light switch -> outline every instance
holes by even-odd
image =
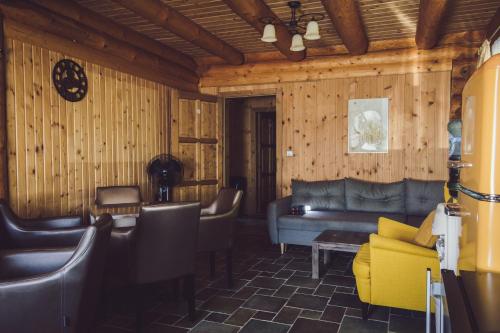
[[[286,155],[288,157],[293,157],[294,155],[293,150],[287,150]]]

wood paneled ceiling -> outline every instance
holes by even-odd
[[[255,52],[276,51],[275,47],[271,44],[261,42],[259,33],[226,5],[223,0],[161,0],[232,46],[246,54]],[[414,38],[418,19],[419,7],[419,0],[359,0],[359,6],[364,25],[370,42],[403,38]],[[110,0],[75,0],[80,4],[99,13],[195,58],[211,56],[209,53],[163,28],[153,24],[129,10]],[[447,16],[443,25],[442,34],[474,30],[484,30],[500,5],[500,0],[454,0],[447,12]],[[322,37],[319,41],[306,41],[306,46],[312,48],[330,48],[343,44],[330,20],[327,15],[320,23],[320,30]],[[265,0],[268,6],[283,20],[288,20],[290,13],[286,0]],[[320,0],[302,0],[302,8],[305,13],[318,12],[326,12]]]

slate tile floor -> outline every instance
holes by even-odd
[[[151,288],[148,307],[145,332],[156,333],[179,333],[183,332],[204,333],[294,333],[313,332],[317,333],[384,332],[400,332],[409,333],[425,331],[424,314],[404,310],[375,307],[367,321],[361,319],[360,303],[356,294],[355,281],[352,274],[352,255],[341,253],[335,253],[329,268],[324,268],[320,280],[311,280],[311,251],[309,247],[291,246],[284,255],[280,255],[278,246],[271,246],[263,220],[260,224],[246,224],[238,226],[234,259],[234,287],[228,290],[224,277],[224,261],[222,255],[218,256],[216,277],[212,282],[209,277],[208,255],[200,255],[197,264],[197,320],[192,322],[188,320],[186,302],[173,300],[168,291],[168,286]],[[132,298],[125,292],[113,299],[111,313],[100,322],[95,332],[125,333],[134,331],[135,323]]]

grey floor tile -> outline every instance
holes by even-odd
[[[202,305],[201,309],[213,312],[216,312],[230,314],[232,313],[242,305],[244,301],[242,300],[227,297],[215,296]]]
[[[258,310],[272,312],[278,312],[286,302],[286,299],[276,297],[259,295],[254,295],[246,301],[243,305],[243,307]]]
[[[235,326],[232,326],[220,323],[213,322],[207,321],[202,321],[192,330],[189,332],[194,333],[235,333],[237,332],[239,328]]]
[[[341,322],[344,315],[346,311],[346,308],[342,307],[334,306],[327,306],[325,309],[321,319],[322,320],[339,323]]]
[[[359,318],[351,317],[346,317],[343,318],[340,328],[339,333],[386,333],[388,328],[388,324],[384,322],[371,320],[364,320]]]
[[[302,318],[298,318],[292,327],[289,333],[312,333],[310,332],[319,333],[335,333],[338,331],[339,325],[336,323],[329,322],[317,320],[313,320]]]
[[[425,332],[425,318],[415,318],[409,317],[397,316],[391,315],[389,323],[389,331],[396,333],[421,333]]]
[[[289,329],[290,326],[278,323],[252,319],[243,327],[239,333],[286,333]]]
[[[232,325],[238,326],[242,326],[249,320],[253,317],[256,312],[256,310],[247,309],[243,308],[240,308],[228,318],[225,322],[226,323]]]
[[[282,309],[273,320],[276,322],[284,323],[285,324],[292,324],[296,319],[301,312],[302,311],[301,309],[288,307],[284,306]]]
[[[328,302],[328,298],[317,296],[308,295],[300,294],[294,294],[287,303],[287,306],[295,307],[305,309],[320,311],[324,310]]]

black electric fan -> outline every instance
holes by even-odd
[[[173,187],[180,184],[183,178],[183,167],[182,162],[172,155],[170,154],[161,154],[154,157],[149,163],[147,167],[147,172],[152,179],[158,184],[158,191],[157,200],[161,202],[170,202],[172,199],[171,191]]]

